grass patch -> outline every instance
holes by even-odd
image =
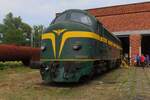
[[[2,70],[10,68],[14,68],[19,67],[24,65],[20,62],[16,61],[10,61],[8,62],[0,62],[0,70]]]
[[[30,67],[24,66],[21,62],[13,61],[15,62],[10,61],[12,62],[0,62],[0,82],[1,80],[1,79],[5,79],[8,75],[17,73],[18,74],[29,72],[30,72],[33,70],[29,68]]]

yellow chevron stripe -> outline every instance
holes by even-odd
[[[55,32],[58,36],[65,31],[67,30],[65,29],[60,29],[56,30],[53,30],[53,32]]]
[[[42,40],[46,39],[50,39],[52,42],[53,49],[54,53],[54,57],[56,58],[56,49],[55,36],[53,33],[46,33],[42,35]]]
[[[113,46],[113,41],[112,43],[109,39],[108,41],[108,45]]]
[[[110,46],[114,47],[118,49],[122,49],[120,46],[107,39],[106,38],[101,36],[97,34],[92,32],[80,31],[67,31],[69,32],[65,32],[62,37],[62,40],[60,45],[59,56],[60,57],[62,50],[66,41],[67,40],[71,38],[89,38],[94,39],[107,44]],[[55,59],[56,57],[56,47],[55,38],[55,34],[51,33],[46,33],[42,35],[42,39],[49,39],[53,42],[52,43],[54,54]],[[55,32],[59,32],[60,34],[60,30],[56,31],[54,29]]]
[[[107,44],[107,39],[104,37],[102,37],[101,41],[102,39],[102,43],[103,42]]]

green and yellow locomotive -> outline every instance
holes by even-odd
[[[41,55],[41,59],[42,65],[41,63],[40,69],[41,75],[43,80],[47,82],[77,82],[83,79],[89,78],[91,77],[96,73],[101,73],[101,72],[112,68],[120,65],[121,55],[122,50],[120,40],[115,36],[107,31],[99,21],[94,17],[85,11],[79,10],[67,10],[54,19],[50,26],[49,26],[44,34],[42,34],[42,40],[41,47],[42,51]]]

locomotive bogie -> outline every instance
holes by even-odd
[[[42,70],[41,68],[42,79],[46,81],[47,82],[78,82],[82,76],[86,76],[90,75],[93,63],[93,61],[67,61],[63,62],[65,61],[62,61],[58,62],[51,62],[51,64],[45,64],[45,68],[44,66]]]

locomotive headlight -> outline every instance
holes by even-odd
[[[41,46],[41,50],[44,52],[46,50],[46,46]]]
[[[72,46],[73,50],[77,50],[76,51],[81,49],[83,47],[80,45],[74,45]]]

